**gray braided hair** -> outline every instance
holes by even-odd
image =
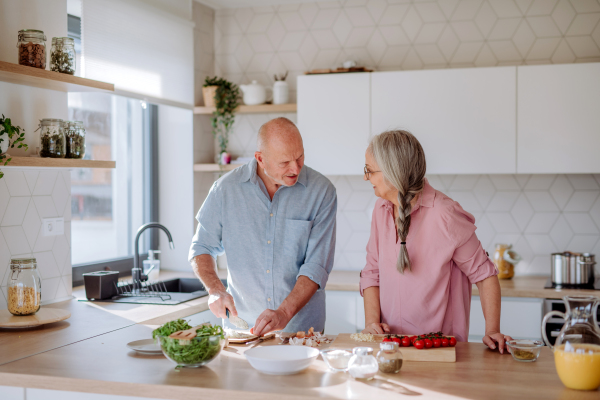
[[[402,130],[393,130],[384,132],[374,137],[369,144],[369,149],[387,182],[398,190],[399,211],[396,220],[398,236],[401,242],[405,242],[410,228],[412,207],[411,202],[423,189],[426,170],[426,163],[424,151],[420,143],[410,132]],[[406,269],[411,270],[411,262],[405,244],[402,244],[397,262],[397,270],[403,274]]]

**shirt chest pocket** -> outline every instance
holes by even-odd
[[[286,258],[290,258],[299,264],[303,264],[306,254],[308,241],[313,223],[313,221],[286,219],[285,222],[285,226],[283,230],[283,237],[281,238],[283,242],[283,252]]]

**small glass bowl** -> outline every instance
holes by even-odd
[[[199,367],[207,364],[217,357],[225,345],[226,341],[225,336],[217,335],[212,336],[198,337],[189,340],[175,339],[164,336],[158,336],[157,339],[161,347],[163,354],[170,360],[176,363],[178,367]]]
[[[534,340],[513,340],[506,342],[509,348],[513,358],[517,361],[522,362],[533,362],[537,360],[539,356],[541,349],[544,345],[542,342]]]
[[[337,372],[344,372],[348,370],[348,365],[350,359],[353,355],[352,351],[348,349],[328,349],[320,351],[322,357],[325,362],[330,369]]]

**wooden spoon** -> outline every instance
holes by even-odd
[[[207,324],[205,323],[202,324],[189,329],[175,332],[170,335],[169,334],[169,338],[184,340],[190,340],[197,336],[197,334],[196,330]]]

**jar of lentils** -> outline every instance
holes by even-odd
[[[17,43],[18,50],[19,64],[22,65],[44,69],[46,68],[46,37],[43,31],[29,29],[25,29],[18,32],[18,45]]]
[[[40,122],[40,157],[59,158],[65,158],[66,152],[65,134],[63,128],[63,119],[42,119]]]
[[[75,56],[74,39],[67,37],[54,37],[52,40],[52,44],[50,58],[50,70],[52,71],[74,75],[75,71]]]
[[[66,140],[66,158],[77,159],[82,159],[85,155],[85,129],[82,121],[65,121],[65,129],[64,129]]]
[[[37,268],[36,258],[12,258],[10,265],[10,275],[8,285],[8,293],[7,297],[8,309],[11,314],[19,316],[35,314],[40,308],[41,300],[41,278]]]

